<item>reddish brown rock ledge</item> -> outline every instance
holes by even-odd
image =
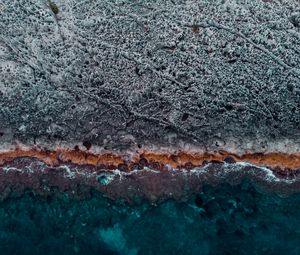
[[[30,149],[15,149],[0,153],[0,191],[2,199],[12,196],[17,196],[29,189],[46,196],[56,193],[62,193],[79,198],[88,196],[95,189],[114,199],[123,198],[130,201],[134,199],[146,198],[155,201],[166,198],[183,198],[192,193],[200,190],[203,185],[216,183],[221,180],[231,182],[239,182],[244,178],[250,178],[255,179],[256,183],[262,183],[266,186],[271,186],[280,191],[284,185],[289,185],[289,189],[283,189],[286,191],[298,189],[297,177],[300,170],[300,154],[272,153],[250,153],[239,155],[224,151],[211,152],[179,151],[170,153],[160,151],[142,150],[128,154],[108,153],[96,154],[86,151],[82,151],[77,147],[69,150],[63,149],[52,150]]]

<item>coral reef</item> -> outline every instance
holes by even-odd
[[[294,255],[299,254],[299,223],[300,198],[299,193],[288,197],[282,197],[265,191],[248,181],[235,185],[223,184],[216,187],[206,185],[201,192],[185,201],[180,202],[172,200],[152,205],[142,200],[139,205],[129,205],[120,201],[116,203],[103,197],[98,193],[92,192],[89,199],[81,200],[71,200],[63,193],[60,198],[51,196],[45,199],[31,192],[20,197],[2,202],[0,210],[0,254],[28,255],[35,254],[55,255],[59,253],[64,254],[124,254],[128,255],[177,254],[190,255],[205,254],[281,254],[286,253]]]

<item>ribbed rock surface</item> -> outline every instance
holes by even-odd
[[[89,141],[109,149],[116,148],[120,149],[142,144],[166,144],[195,143],[201,146],[215,144],[221,147],[229,141],[236,140],[238,145],[242,145],[245,138],[250,139],[260,148],[268,147],[269,142],[288,138],[299,144],[300,108],[300,7],[297,0],[272,1],[263,0],[139,1],[56,1],[52,5],[47,1],[17,0],[2,0],[0,10],[0,143],[20,140],[25,143],[47,143],[52,144],[56,141]]]

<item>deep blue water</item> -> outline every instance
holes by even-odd
[[[43,198],[28,192],[21,197],[7,199],[1,203],[0,212],[0,254],[42,254],[46,255],[56,254],[198,254],[300,254],[300,194],[294,194],[287,197],[281,197],[271,192],[264,191],[256,187],[249,182],[245,181],[235,186],[227,184],[220,184],[214,187],[208,185],[199,193],[191,197],[186,201],[178,201],[170,200],[155,204],[150,204],[146,201],[131,205],[121,201],[112,201],[95,192],[87,199],[78,201],[64,196]]]

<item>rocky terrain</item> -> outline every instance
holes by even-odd
[[[85,142],[89,142],[107,150],[125,150],[146,145],[171,146],[182,148],[187,144],[210,150],[232,147],[236,150],[248,149],[262,152],[274,150],[274,146],[282,150],[299,151],[300,128],[300,6],[297,0],[266,0],[134,1],[115,0],[111,1],[62,1],[2,0],[0,10],[0,142],[2,147],[21,143],[31,145],[51,146],[64,143],[70,147]]]

